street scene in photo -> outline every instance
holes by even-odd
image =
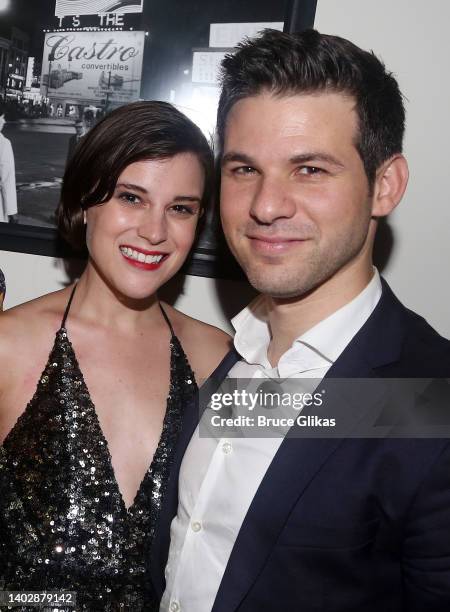
[[[155,99],[170,102],[195,122],[212,142],[218,101],[217,64],[215,58],[234,48],[239,41],[265,27],[282,29],[285,6],[274,7],[270,0],[250,0],[244,8],[233,2],[223,7],[214,6],[206,0],[200,0],[193,6],[180,0],[154,1],[144,0],[48,0],[39,3],[28,0],[6,0],[0,7],[0,100],[5,107],[3,135],[11,144],[15,168],[15,186],[17,193],[17,215],[5,210],[1,221],[45,228],[55,228],[55,215],[65,168],[79,140],[108,113],[120,106],[134,101]],[[208,262],[215,260],[218,242],[216,214],[210,209],[195,256]],[[185,28],[187,22],[196,27]]]

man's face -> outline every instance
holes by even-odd
[[[371,202],[367,180],[362,161],[355,147],[357,117],[352,99],[341,93],[324,93],[278,97],[265,93],[239,101],[231,108],[226,126],[222,170],[221,197],[221,214],[224,230],[231,249],[254,287],[263,293],[280,298],[298,297],[318,287],[348,267],[370,266],[370,242]]]
[[[5,118],[4,114],[1,114],[0,117],[0,132],[2,131],[6,121],[5,122]]]

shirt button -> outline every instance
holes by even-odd
[[[222,443],[222,452],[225,454],[230,454],[232,450],[232,445],[230,442],[226,441]]]
[[[176,601],[175,600],[171,602],[169,608],[170,612],[178,612],[182,609],[181,608],[180,604]]]
[[[202,528],[201,522],[195,521],[193,523],[192,521],[191,527],[194,532],[199,532]]]

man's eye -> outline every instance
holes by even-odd
[[[324,170],[321,168],[313,166],[303,166],[299,168],[299,172],[300,174],[313,175],[324,173]]]
[[[251,175],[255,173],[256,171],[253,167],[247,166],[240,166],[231,169],[231,172],[236,175],[245,176]]]
[[[138,204],[141,202],[140,197],[132,193],[124,192],[118,195],[119,199],[128,204]]]

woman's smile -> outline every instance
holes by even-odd
[[[150,251],[128,245],[121,245],[119,248],[122,255],[129,264],[144,270],[157,270],[162,264],[169,257],[168,253],[157,251]]]

